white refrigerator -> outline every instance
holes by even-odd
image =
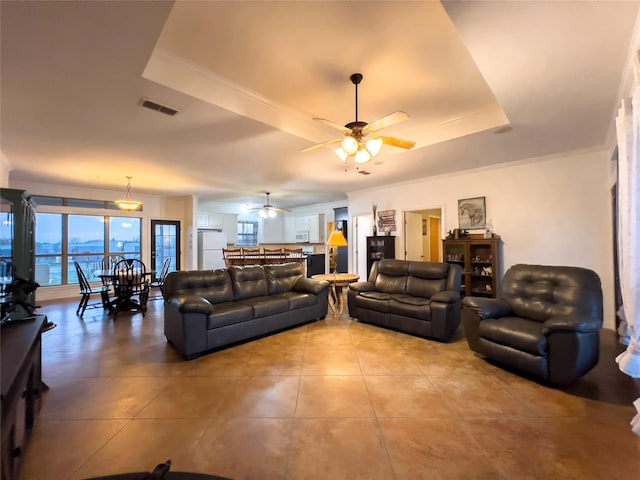
[[[207,270],[224,268],[225,264],[222,251],[227,245],[227,241],[226,234],[220,231],[206,230],[198,230],[198,270]]]

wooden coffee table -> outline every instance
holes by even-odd
[[[331,292],[329,296],[329,305],[332,311],[334,317],[343,315],[344,306],[344,296],[343,287],[347,286],[351,283],[355,282],[359,279],[359,275],[346,273],[332,273],[328,274],[317,274],[312,276],[313,279],[324,280],[330,283],[331,288]]]

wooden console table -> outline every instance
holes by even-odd
[[[14,480],[18,479],[25,452],[25,448],[30,436],[31,430],[34,425],[36,415],[39,410],[42,391],[47,388],[41,381],[41,330],[47,319],[45,315],[36,315],[30,319],[9,321],[0,326],[1,386],[1,436],[2,442],[0,479],[5,480]]]

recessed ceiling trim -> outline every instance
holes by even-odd
[[[156,49],[151,56],[143,73],[143,77],[150,80],[230,111],[277,128],[291,134],[317,143],[326,137],[326,130],[317,126],[311,119],[312,115],[301,112],[260,94],[220,76],[176,55],[160,49]]]

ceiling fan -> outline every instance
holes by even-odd
[[[291,211],[289,210],[283,209],[275,207],[271,205],[269,200],[270,192],[265,192],[267,197],[266,203],[261,207],[253,208],[248,211],[258,211],[258,214],[263,218],[272,218],[276,217],[277,212],[282,212],[287,213]]]
[[[302,152],[310,151],[315,149],[340,143],[340,147],[333,151],[345,164],[350,156],[354,156],[355,162],[359,164],[365,163],[378,154],[383,144],[406,149],[412,149],[416,142],[388,136],[374,135],[378,131],[408,119],[410,115],[401,111],[394,112],[370,123],[358,121],[358,86],[364,77],[361,73],[354,73],[349,77],[355,88],[355,121],[343,125],[321,118],[314,118],[314,120],[344,133],[344,138],[338,138],[323,142],[304,148]]]

